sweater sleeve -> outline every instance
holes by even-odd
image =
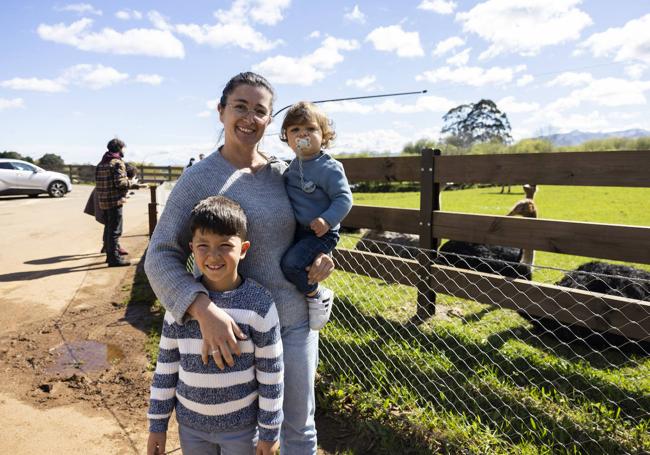
[[[129,187],[129,183],[125,164],[122,160],[114,159],[111,164],[113,175],[114,186],[120,190],[127,191]]]
[[[283,354],[279,320],[276,307],[267,292],[266,297],[269,301],[269,309],[264,318],[259,318],[251,324],[251,337],[254,345],[255,367],[259,398],[258,418],[259,436],[260,440],[269,441],[278,440],[283,416],[282,406],[283,400]]]
[[[170,313],[166,313],[160,340],[158,357],[155,371],[150,391],[150,399],[149,410],[147,416],[149,420],[149,432],[167,432],[169,419],[174,409],[176,402],[176,387],[178,380],[178,376],[180,356],[175,328],[173,319]]]
[[[186,263],[190,253],[189,246],[190,239],[189,224],[193,201],[198,199],[190,193],[191,179],[185,179],[181,178],[174,187],[168,199],[152,236],[146,253],[145,270],[151,286],[164,308],[172,314],[177,323],[182,324],[187,309],[200,293],[209,294],[204,286],[195,280],[194,276],[186,269]]]
[[[324,173],[323,177],[322,188],[328,195],[331,201],[329,208],[322,213],[321,217],[325,219],[332,227],[337,227],[349,212],[352,206],[352,194],[342,164],[337,161],[332,159],[327,163],[328,167]]]

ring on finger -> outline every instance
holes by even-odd
[[[218,348],[211,350],[210,353],[212,355],[216,354],[214,353],[218,353],[220,352]]]

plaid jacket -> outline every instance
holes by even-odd
[[[120,159],[112,159],[111,162],[98,164],[95,171],[96,191],[98,195],[100,209],[105,210],[123,205],[122,199],[126,196],[129,188],[129,184],[124,161]]]

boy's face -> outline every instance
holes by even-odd
[[[315,121],[312,120],[298,125],[291,125],[287,128],[286,132],[288,144],[296,154],[298,156],[302,158],[309,158],[318,154],[321,150],[322,136],[322,132],[320,126]]]
[[[206,230],[197,229],[194,234],[190,243],[190,248],[194,254],[196,264],[203,275],[204,284],[209,290],[218,291],[226,291],[234,289],[238,284],[238,274],[237,270],[239,262],[244,257],[251,243],[247,241],[242,242],[241,238],[237,236],[220,235]]]

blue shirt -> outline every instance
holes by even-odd
[[[292,161],[284,174],[288,196],[292,204],[296,219],[302,226],[309,226],[310,222],[316,218],[321,217],[326,220],[333,229],[338,228],[341,222],[351,209],[352,205],[352,195],[342,164],[326,153],[321,152],[318,156],[312,159],[302,161],[304,182],[314,182],[316,189],[309,194],[303,190],[300,176],[299,163],[297,158]]]

